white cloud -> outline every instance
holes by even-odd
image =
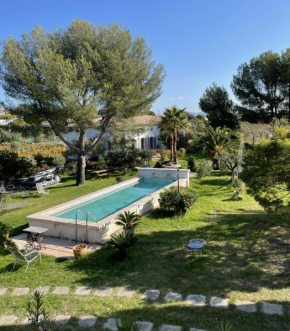
[[[185,99],[185,97],[183,96],[179,97],[176,98],[179,100]]]

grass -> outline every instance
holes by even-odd
[[[99,317],[97,327],[101,329],[102,323],[109,317],[127,317],[132,320],[146,320],[154,323],[155,331],[162,324],[182,325],[187,331],[191,327],[214,331],[219,330],[220,321],[231,322],[234,330],[256,331],[289,330],[290,316],[266,316],[258,312],[249,314],[238,311],[232,306],[227,309],[214,309],[210,307],[190,307],[182,303],[165,304],[161,301],[152,304],[141,301],[141,295],[147,288],[160,289],[162,298],[169,291],[180,292],[184,297],[188,294],[205,294],[208,299],[212,296],[228,297],[233,304],[236,299],[282,303],[290,313],[289,301],[290,285],[289,221],[280,216],[266,214],[252,198],[244,193],[244,201],[230,201],[233,189],[229,185],[229,177],[216,175],[202,179],[191,178],[191,184],[200,194],[200,198],[184,217],[167,217],[157,210],[143,218],[137,232],[139,239],[135,247],[130,250],[130,259],[123,263],[114,263],[113,252],[106,247],[78,261],[68,261],[45,256],[40,266],[36,263],[32,264],[26,276],[22,266],[14,272],[10,272],[13,260],[12,255],[0,256],[0,287],[28,286],[33,289],[41,285],[68,285],[73,288],[86,285],[119,287],[130,286],[140,294],[131,299],[115,297],[110,298],[82,297],[73,300],[73,295],[56,296],[52,295],[45,296],[45,304],[53,316],[64,312],[75,317],[94,314]],[[90,192],[113,183],[113,178],[97,181],[87,182],[87,186],[80,188],[73,187],[73,178],[67,178],[64,183],[51,189],[51,195],[32,199],[30,205],[25,209],[4,214],[0,218],[12,224],[18,230],[26,224],[25,216],[37,211]],[[0,298],[0,314],[14,314],[24,316],[27,297],[13,297],[9,294]],[[194,260],[187,251],[186,244],[193,237],[203,237],[209,242],[203,258]],[[72,321],[70,328],[76,330],[76,321]]]

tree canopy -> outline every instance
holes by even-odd
[[[236,128],[238,121],[233,102],[230,98],[225,88],[217,86],[214,82],[210,87],[208,87],[203,95],[200,99],[199,106],[202,111],[207,114],[207,117],[210,124],[212,127],[226,126],[230,128]]]
[[[39,130],[45,126],[51,128],[65,144],[77,152],[78,160],[77,185],[84,185],[86,159],[87,155],[98,145],[110,125],[140,113],[154,102],[161,95],[161,88],[165,75],[163,66],[152,61],[152,49],[147,46],[144,39],[140,37],[132,38],[129,30],[121,28],[119,24],[112,24],[107,27],[102,25],[96,28],[91,24],[82,20],[74,20],[67,29],[56,29],[52,32],[47,32],[39,26],[32,30],[30,34],[23,34],[20,40],[10,37],[4,43],[1,62],[1,82],[6,94],[14,103],[9,107],[11,112],[20,115],[27,123],[38,126]],[[66,140],[65,133],[72,128],[80,133],[77,144],[72,144]],[[85,132],[89,128],[98,128],[100,133],[87,145]]]

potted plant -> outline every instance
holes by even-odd
[[[119,214],[118,216],[118,220],[116,223],[117,225],[122,226],[125,231],[132,234],[135,234],[135,230],[136,226],[140,223],[141,217],[141,216],[134,212],[126,211],[122,214]]]
[[[87,245],[85,244],[78,244],[73,247],[73,252],[76,259],[78,259],[84,257],[87,253]]]

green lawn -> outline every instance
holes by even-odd
[[[154,323],[155,331],[162,324],[181,325],[188,331],[190,326],[213,331],[219,330],[220,321],[230,321],[234,326],[233,330],[256,331],[289,330],[290,316],[269,316],[258,313],[245,313],[238,311],[232,306],[227,309],[216,309],[207,307],[190,307],[182,303],[163,304],[162,300],[154,304],[144,303],[141,299],[141,295],[147,288],[160,289],[162,299],[168,291],[180,292],[184,296],[191,294],[205,294],[208,299],[212,296],[228,297],[233,304],[236,299],[282,303],[289,313],[290,282],[289,221],[279,216],[266,214],[252,198],[246,195],[243,201],[230,201],[233,189],[229,185],[229,177],[216,175],[202,179],[191,178],[191,185],[197,189],[200,194],[200,198],[184,217],[166,217],[157,210],[142,219],[141,225],[136,229],[139,240],[136,245],[130,252],[130,260],[121,264],[113,262],[113,252],[105,247],[80,261],[68,261],[45,256],[40,267],[37,263],[31,265],[25,276],[23,266],[10,273],[13,259],[9,254],[0,257],[0,287],[28,286],[33,289],[41,285],[68,285],[73,288],[84,285],[117,287],[130,286],[140,294],[131,299],[121,298],[76,297],[72,295],[58,296],[51,294],[45,297],[45,303],[52,315],[67,313],[75,317],[86,315],[95,314],[99,317],[97,325],[99,329],[107,317],[128,317],[134,320],[146,320]],[[31,199],[29,207],[1,215],[1,219],[12,224],[18,232],[26,223],[25,215],[41,210],[114,183],[114,178],[89,182],[85,187],[79,188],[73,187],[73,178],[66,178],[64,183],[50,189],[50,195]],[[0,315],[7,314],[25,315],[25,308],[27,297],[13,297],[9,294],[0,298]],[[188,240],[195,237],[202,237],[208,241],[208,247],[203,258],[194,261],[185,247]],[[71,329],[77,330],[72,320]]]

